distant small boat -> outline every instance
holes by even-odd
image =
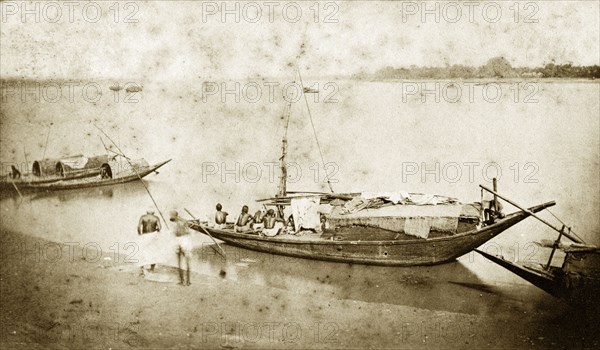
[[[24,174],[19,178],[14,179],[7,175],[0,179],[0,187],[7,187],[3,185],[13,188],[12,182],[19,186],[26,183],[31,185],[52,183],[53,182],[71,179],[78,179],[100,175],[100,168],[102,164],[109,162],[109,156],[105,155],[88,157],[81,155],[76,155],[53,159],[34,160],[32,168],[32,173]]]
[[[124,88],[117,83],[116,85],[113,85],[109,87],[110,90],[115,91],[119,91],[123,89]]]
[[[129,162],[118,161],[114,159],[100,165],[95,176],[82,177],[76,178],[54,178],[41,181],[28,181],[28,179],[3,179],[0,183],[0,189],[4,191],[17,189],[22,192],[27,191],[52,191],[93,187],[117,184],[138,180],[155,171],[170,161],[170,159],[151,166],[143,159]],[[130,162],[134,167],[129,166]]]
[[[129,93],[140,92],[142,91],[142,86],[136,85],[130,85],[124,90]]]

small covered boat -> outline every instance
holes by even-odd
[[[144,159],[136,160],[128,160],[121,156],[114,156],[110,158],[106,157],[106,162],[99,164],[95,171],[93,176],[79,177],[55,177],[41,181],[28,181],[28,179],[6,179],[0,183],[0,188],[4,191],[10,190],[23,192],[26,191],[51,191],[84,188],[117,184],[138,180],[155,171],[170,161],[170,159],[150,166]]]
[[[108,155],[104,155],[88,157],[81,155],[76,155],[53,159],[34,160],[31,172],[17,175],[13,174],[14,170],[8,175],[3,176],[0,180],[0,188],[17,188],[50,183],[64,180],[77,179],[96,176],[100,174],[102,164],[108,163],[110,159]]]

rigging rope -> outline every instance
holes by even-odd
[[[304,86],[299,67],[297,67],[299,77],[301,85],[302,93],[303,94],[308,113],[311,125],[315,138],[323,166],[323,168],[325,171],[325,179],[328,185],[331,192],[332,193],[334,193],[327,171],[325,167],[325,163],[323,153],[321,149],[319,141],[317,136],[316,129],[314,125],[308,102],[306,95],[306,93],[304,93]]]
[[[575,232],[571,230],[570,226],[569,226],[566,224],[551,211],[549,209],[545,209],[555,218],[563,225],[568,228],[569,228],[571,234],[573,235],[580,240],[583,241],[583,239],[575,233]]]

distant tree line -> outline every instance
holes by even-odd
[[[392,79],[453,79],[462,78],[464,79],[475,78],[582,78],[593,79],[600,78],[600,66],[596,65],[592,66],[574,66],[571,64],[557,64],[551,63],[547,64],[543,67],[530,68],[526,67],[512,67],[510,63],[503,57],[496,57],[491,59],[484,65],[479,67],[475,67],[463,65],[454,65],[446,67],[418,67],[413,65],[408,68],[396,68],[388,66],[379,70],[372,75],[364,73],[355,74],[354,78],[361,79],[375,79],[379,80]]]

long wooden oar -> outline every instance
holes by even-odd
[[[562,231],[554,226],[531,211],[509,199],[486,187],[482,185],[478,185],[483,189],[497,196],[532,216],[553,229],[554,230],[560,233],[571,240],[576,243],[584,244],[586,243],[582,240],[567,233]]]
[[[22,200],[23,200],[23,196],[16,185],[14,181],[11,181],[12,184],[19,195],[21,199]]]
[[[220,252],[215,249],[215,251],[219,252],[225,259],[227,259],[226,254],[219,244],[212,236],[198,221],[198,225],[202,230],[205,233],[210,237],[220,250]],[[188,209],[184,208],[185,211],[195,220],[197,220],[194,216]]]

